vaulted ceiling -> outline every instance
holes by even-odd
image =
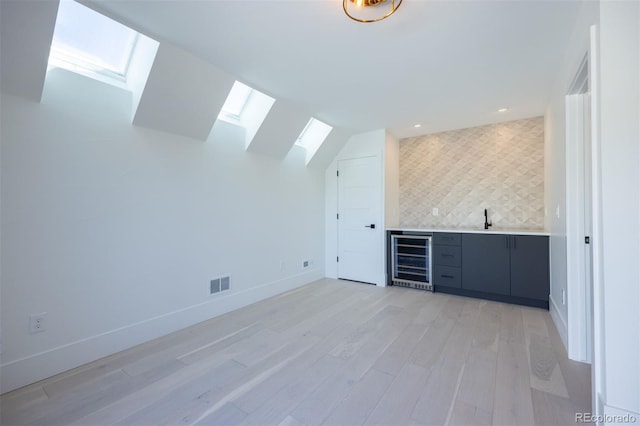
[[[440,1],[406,0],[394,15],[379,23],[363,24],[352,21],[345,16],[339,0],[255,1],[233,0],[82,0],[81,2],[159,41],[173,44],[225,71],[255,88],[276,98],[293,102],[329,124],[356,132],[386,128],[399,137],[542,115],[580,5],[580,1]],[[503,107],[510,108],[505,114],[496,111]],[[418,123],[423,125],[418,130],[412,126]]]
[[[383,128],[400,138],[440,131],[543,115],[575,21],[582,3],[578,1],[436,1],[404,0],[399,10],[387,20],[371,24],[356,23],[345,16],[338,0],[179,0],[77,0],[82,3],[160,42],[160,48],[133,112],[133,123],[205,140],[235,78],[278,100],[267,119],[257,131],[249,149],[283,158],[311,115],[335,127],[333,146],[313,162],[322,167],[350,134]],[[58,1],[42,2],[2,2],[2,90],[38,101],[41,96]],[[191,106],[178,114],[170,103]]]

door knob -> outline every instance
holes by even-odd
[[[365,225],[365,227],[373,229],[375,229],[375,224],[371,224],[369,225]]]

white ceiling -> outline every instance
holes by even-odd
[[[179,0],[84,0],[86,4],[158,40],[172,43],[232,74],[239,80],[278,99],[288,100],[331,125],[358,132],[387,127],[398,138],[540,115],[544,113],[551,89],[580,6],[579,1],[440,1],[406,0],[393,16],[379,23],[361,24],[348,19],[342,10],[341,0]],[[508,113],[497,113],[500,107],[509,107]],[[412,127],[421,122],[421,129]]]

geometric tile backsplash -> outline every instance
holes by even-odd
[[[544,225],[544,117],[521,120],[400,139],[400,227],[482,227],[484,223],[484,208],[488,209],[489,218],[495,227],[542,229]],[[439,208],[438,216],[432,215],[432,208]]]

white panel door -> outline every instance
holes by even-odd
[[[377,284],[381,280],[383,267],[382,242],[384,231],[382,224],[382,184],[380,159],[376,156],[372,156],[338,161],[338,278]]]

